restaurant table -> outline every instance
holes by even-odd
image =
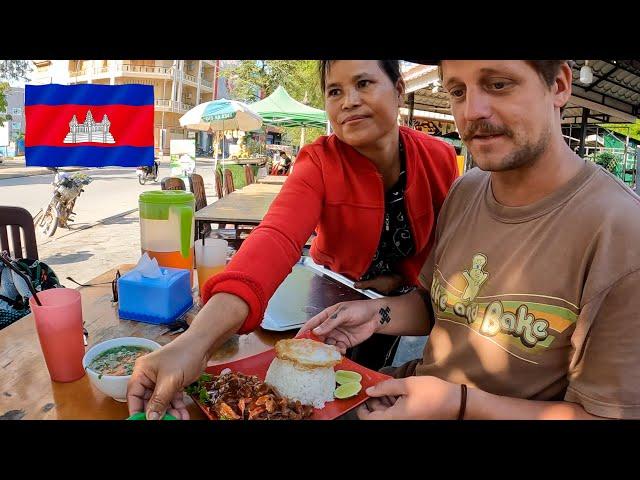
[[[107,396],[91,385],[88,375],[72,383],[58,383],[51,380],[46,366],[35,327],[33,315],[28,315],[0,331],[0,419],[125,419],[129,416],[127,405]],[[105,340],[127,336],[144,337],[165,345],[178,336],[165,334],[168,327],[119,319],[116,304],[112,303],[111,285],[79,288],[82,299],[83,320],[89,335],[86,351],[94,345]],[[213,354],[208,364],[213,365],[253,355],[270,349],[280,339],[293,337],[296,331],[270,332],[259,329],[247,335],[234,335]],[[191,419],[206,419],[199,407],[188,397],[186,403]],[[109,282],[115,278],[116,269],[112,269],[88,283]],[[186,315],[187,322],[191,322],[198,311],[196,285],[194,296],[194,306]],[[131,269],[134,265],[121,265],[118,269],[122,273]]]
[[[267,194],[276,196],[282,189],[282,185],[274,184],[268,184],[252,183],[244,187],[233,192],[233,193],[252,194],[252,195],[259,194]]]
[[[213,203],[195,212],[196,232],[201,232],[201,223],[210,223],[257,226],[263,219],[273,201],[281,189],[281,185],[257,184],[252,184],[227,195]]]
[[[288,177],[289,176],[283,175],[268,175],[265,177],[261,178],[257,180],[257,183],[262,184],[269,184],[280,185],[284,184],[284,183]]]
[[[256,165],[260,166],[265,165],[268,161],[270,157],[264,156],[258,156],[256,157],[243,157],[241,158],[233,157],[221,159],[218,160],[218,164],[226,166],[229,165]]]

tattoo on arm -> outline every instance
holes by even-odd
[[[379,313],[381,318],[379,320],[381,325],[384,325],[385,323],[389,323],[391,319],[390,314],[390,307],[388,306],[385,308],[380,308]]]

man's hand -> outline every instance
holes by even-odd
[[[406,378],[386,380],[366,390],[367,395],[373,397],[360,407],[357,412],[359,418],[363,420],[386,420],[425,419],[456,419],[460,408],[460,385],[450,383],[433,376],[414,376]]]

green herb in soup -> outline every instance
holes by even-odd
[[[136,359],[152,351],[152,350],[146,347],[136,346],[118,346],[107,350],[96,357],[89,365],[90,369],[102,375],[109,375],[124,376],[132,374]]]

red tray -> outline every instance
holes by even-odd
[[[365,392],[367,388],[392,377],[364,367],[344,357],[342,362],[334,367],[334,370],[349,370],[357,372],[363,376],[361,382],[362,388],[357,396],[346,399],[336,399],[326,403],[323,409],[315,409],[309,419],[314,420],[332,420],[344,414],[364,402],[368,397]],[[262,353],[238,360],[205,368],[206,373],[213,375],[219,375],[221,371],[227,368],[234,372],[250,375],[255,375],[264,382],[268,368],[275,357],[275,348]],[[191,396],[210,420],[217,420],[216,416],[210,412],[208,408],[202,404],[197,397]]]

